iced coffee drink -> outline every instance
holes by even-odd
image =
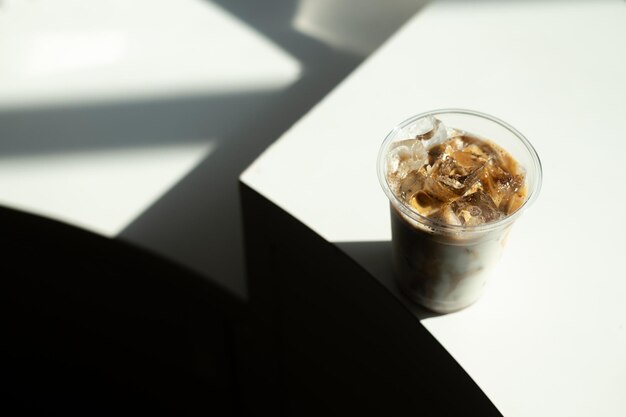
[[[536,153],[528,141],[517,131],[503,122],[486,115],[464,110],[449,110],[426,113],[407,120],[390,133],[383,144],[379,157],[379,175],[381,183],[391,202],[392,231],[397,282],[404,294],[414,301],[436,312],[451,312],[468,306],[479,298],[486,284],[490,270],[500,256],[513,222],[525,207],[538,195],[541,179],[541,166]]]

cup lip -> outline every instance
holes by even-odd
[[[543,171],[541,161],[534,147],[525,136],[511,125],[496,117],[477,111],[459,108],[446,108],[427,111],[408,118],[397,125],[387,134],[380,147],[377,159],[377,169],[380,185],[392,204],[396,208],[405,216],[433,230],[458,234],[482,233],[502,228],[510,224],[519,217],[524,210],[532,205],[538,196],[542,183]],[[385,150],[397,132],[418,119],[428,116],[434,116],[445,113],[462,114],[483,118],[500,125],[515,135],[523,144],[530,155],[534,166],[528,169],[535,169],[535,179],[528,196],[526,200],[514,213],[496,221],[483,224],[470,226],[462,225],[452,225],[421,215],[410,208],[407,203],[403,201],[392,192],[387,180],[385,169]]]

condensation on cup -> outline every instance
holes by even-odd
[[[397,285],[408,298],[437,313],[448,313],[467,307],[480,297],[487,282],[491,270],[501,255],[513,223],[537,197],[541,187],[542,171],[540,160],[534,148],[524,136],[510,125],[491,116],[470,110],[450,109],[428,112],[412,117],[395,127],[384,140],[378,156],[378,174],[380,183],[390,202],[394,260]]]

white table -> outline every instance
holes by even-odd
[[[626,274],[620,255],[626,228],[617,215],[626,201],[623,191],[626,181],[623,160],[626,150],[622,132],[626,113],[626,23],[626,3],[619,1],[590,1],[586,2],[522,2],[436,3],[418,14],[385,45],[271,147],[242,175],[241,180],[329,241],[336,244],[395,292],[389,266],[346,242],[373,242],[390,240],[389,205],[376,179],[375,162],[378,148],[385,134],[396,124],[411,115],[430,109],[456,107],[474,109],[495,115],[512,124],[532,140],[543,162],[544,182],[538,201],[516,224],[507,249],[482,300],[458,313],[422,319],[423,326],[446,348],[505,416],[623,416],[626,412]]]

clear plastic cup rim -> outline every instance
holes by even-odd
[[[388,133],[380,147],[377,160],[377,171],[380,184],[390,201],[402,214],[433,230],[462,234],[481,233],[503,228],[513,222],[526,208],[530,207],[537,197],[541,188],[542,180],[542,165],[536,150],[524,135],[508,123],[490,115],[476,111],[464,109],[452,108],[448,109],[441,109],[424,112],[409,118],[397,125]],[[452,113],[469,115],[483,118],[500,125],[511,132],[522,142],[532,159],[534,165],[526,168],[535,170],[532,184],[528,184],[529,188],[529,194],[524,202],[514,213],[496,221],[472,226],[447,224],[424,216],[416,212],[392,192],[387,180],[385,169],[386,163],[386,150],[389,144],[394,138],[396,133],[422,117],[433,115]],[[488,138],[498,144],[496,138]],[[453,126],[461,130],[463,126]]]

